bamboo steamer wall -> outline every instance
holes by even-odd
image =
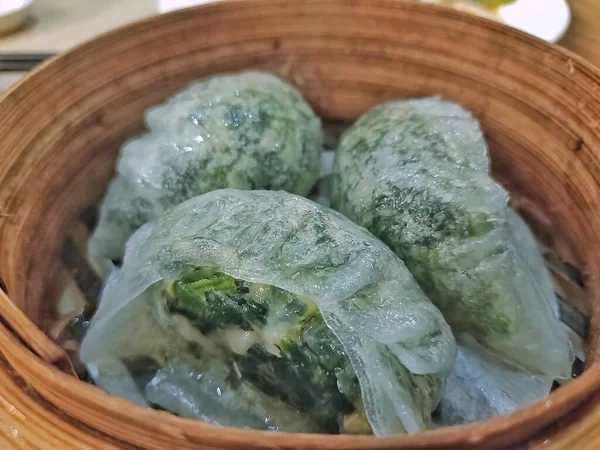
[[[111,32],[45,64],[4,95],[0,104],[0,276],[5,294],[0,295],[0,350],[10,366],[2,366],[3,389],[16,388],[11,373],[28,384],[28,411],[40,421],[39,433],[50,433],[62,443],[56,448],[130,446],[153,448],[330,448],[468,449],[513,446],[536,435],[536,442],[543,441],[550,427],[600,390],[599,340],[600,272],[600,73],[576,56],[498,24],[437,7],[391,0],[257,0],[220,3],[158,17]],[[563,259],[584,272],[588,303],[584,305],[592,320],[586,373],[541,402],[513,415],[463,427],[389,438],[303,435],[227,430],[137,407],[73,378],[67,357],[44,334],[55,315],[56,298],[63,285],[58,250],[81,211],[98,201],[110,179],[120,143],[142,130],[143,111],[197,77],[249,68],[272,70],[297,85],[324,119],[350,122],[373,105],[390,98],[439,94],[466,106],[480,118],[490,143],[495,175],[511,192],[516,203],[548,245]],[[594,426],[593,416],[580,415],[577,421]]]

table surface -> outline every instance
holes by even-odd
[[[0,52],[55,52],[62,51],[116,27],[157,13],[157,0],[37,0],[33,7],[32,18],[29,24],[17,32],[0,38]],[[561,44],[600,66],[600,0],[569,0],[573,15],[571,25]]]
[[[18,32],[0,38],[0,52],[60,52],[116,27],[157,13],[157,0],[37,0],[30,23]],[[48,448],[37,442],[36,424],[26,420],[20,411],[28,411],[29,416],[44,422],[46,413],[41,406],[28,401],[27,389],[10,376],[4,361],[0,357],[0,383],[3,387],[0,397],[0,448]],[[571,26],[560,44],[589,60],[600,67],[600,0],[570,0],[573,15]],[[586,420],[574,420],[551,438],[533,445],[548,450],[562,450],[574,448],[581,450],[591,450],[600,448],[600,429],[595,418],[600,416],[600,401],[585,408]],[[59,423],[64,437],[56,440],[61,442],[60,449],[70,449],[81,448],[77,443],[81,432],[70,425],[67,419]],[[16,73],[0,73],[0,91],[14,83],[20,75]]]
[[[4,36],[0,36],[0,53],[7,52],[37,53],[42,52],[61,52],[114,28],[136,20],[151,16],[157,13],[157,0],[37,0],[33,6],[32,17],[28,24],[17,32]],[[559,43],[565,47],[584,57],[600,67],[600,0],[569,0],[572,11],[572,21],[569,30]],[[15,82],[19,75],[0,73],[0,92]]]
[[[0,37],[0,53],[7,52],[31,52],[35,53],[63,51],[107,31],[130,22],[153,15],[157,13],[157,0],[36,0],[32,8],[31,19],[28,24],[16,32]]]

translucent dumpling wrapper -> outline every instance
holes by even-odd
[[[457,359],[453,370],[447,380],[445,390],[435,415],[437,425],[444,426],[462,425],[501,415],[508,415],[520,408],[525,408],[549,395],[554,381],[551,377],[533,374],[508,363],[484,348],[468,334],[463,334],[456,337],[457,343]],[[519,255],[528,266],[536,283],[544,294],[544,299],[558,318],[558,305],[551,278],[545,266],[535,238],[524,221],[512,208],[509,212],[509,222],[518,246]]]
[[[83,341],[80,355],[100,387],[145,406],[157,406],[175,413],[222,425],[292,431],[392,434],[427,429],[456,355],[453,335],[438,309],[430,302],[399,258],[378,239],[340,214],[305,198],[281,191],[247,191],[226,189],[214,191],[188,200],[142,228],[128,241],[122,268],[104,289],[99,308]]]
[[[510,226],[512,234],[517,244],[516,248],[519,256],[528,269],[533,281],[536,285],[539,291],[556,317],[559,318],[559,312],[557,298],[554,289],[554,284],[547,268],[539,246],[537,240],[525,221],[518,213],[511,208],[508,212],[508,222]]]
[[[442,426],[460,425],[488,419],[495,416],[508,415],[520,408],[525,408],[549,395],[553,384],[553,379],[547,376],[534,374],[510,364],[488,351],[468,334],[457,335],[457,359],[453,370],[447,379],[446,386],[436,414],[436,424]],[[546,269],[535,238],[524,221],[514,210],[510,209],[508,220],[518,246],[519,255],[529,268],[537,285],[551,309],[558,318],[558,307],[552,281]]]
[[[115,177],[112,181],[101,205],[99,223],[90,242],[91,254],[115,260],[121,260],[127,239],[142,225],[158,216],[163,212],[189,198],[220,188],[283,190],[302,195],[308,194],[319,175],[323,137],[320,119],[315,114],[296,89],[273,75],[259,72],[245,72],[240,74],[219,76],[196,82],[146,113],[145,122],[147,133],[128,142],[122,147]]]
[[[510,365],[488,352],[469,335],[457,336],[457,357],[454,369],[447,379],[446,386],[436,414],[436,424],[443,426],[461,425],[487,419],[495,416],[508,415],[520,408],[524,408],[549,395],[554,381],[549,377],[532,374]]]
[[[405,263],[425,292],[442,312],[455,333],[469,333],[486,348],[531,373],[557,378],[569,378],[573,355],[567,335],[547,299],[549,293],[535,282],[535,272],[544,271],[544,267],[536,268],[539,263],[519,256],[519,243],[509,222],[509,194],[490,177],[487,147],[477,121],[460,106],[434,98],[406,101],[392,101],[376,107],[362,117],[343,135],[336,153],[332,178],[332,206],[383,240]]]

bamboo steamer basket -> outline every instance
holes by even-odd
[[[349,449],[415,449],[548,448],[600,448],[600,361],[600,183],[600,72],[576,56],[501,25],[444,8],[409,2],[378,0],[226,1],[153,18],[108,33],[44,64],[3,95],[0,106],[0,394],[0,444],[5,448]],[[143,111],[198,77],[256,67],[276,72],[299,87],[320,115],[333,124],[352,121],[372,106],[387,99],[438,94],[464,105],[480,118],[490,144],[495,177],[511,191],[516,206],[525,214],[541,239],[551,250],[556,260],[583,273],[583,280],[565,283],[573,292],[575,307],[591,317],[584,374],[541,401],[512,415],[466,426],[392,437],[301,435],[221,428],[136,406],[75,378],[67,353],[46,335],[57,316],[56,300],[69,277],[59,255],[65,240],[79,233],[81,212],[97,204],[111,177],[120,144],[143,129]]]

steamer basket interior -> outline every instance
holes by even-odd
[[[599,346],[597,326],[600,256],[600,126],[600,73],[569,53],[503,26],[442,8],[381,0],[312,0],[301,2],[274,1],[226,2],[165,15],[114,31],[45,64],[3,96],[0,105],[0,275],[6,298],[0,313],[5,323],[22,341],[4,341],[0,348],[11,365],[40,395],[73,419],[125,443],[152,447],[210,445],[221,448],[310,448],[478,448],[510,445],[542,430],[593,395],[600,386]],[[579,379],[553,393],[549,399],[515,415],[469,426],[388,439],[285,435],[235,430],[225,436],[213,427],[138,408],[70,377],[50,341],[38,333],[40,329],[51,336],[57,320],[97,296],[101,285],[84,254],[96,207],[113,173],[120,145],[143,130],[143,112],[196,78],[250,68],[273,71],[298,86],[334,135],[369,108],[387,99],[437,95],[462,104],[480,119],[490,146],[495,177],[511,192],[515,207],[524,214],[543,244],[573,328],[580,327],[580,359],[585,359],[587,369]],[[65,291],[73,301],[59,306]],[[101,417],[91,411],[108,413]]]

